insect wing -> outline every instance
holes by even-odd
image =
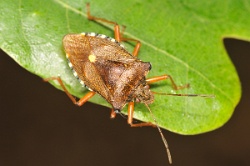
[[[110,101],[110,98],[112,98],[112,95],[110,94],[108,89],[95,66],[95,57],[92,53],[92,48],[90,44],[89,39],[85,35],[77,34],[78,35],[73,34],[69,34],[64,37],[63,42],[64,48],[68,58],[74,71],[72,71],[77,73],[73,74],[82,81],[84,82],[84,84],[92,90],[98,93],[102,96],[107,100]]]

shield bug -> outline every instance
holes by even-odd
[[[114,25],[114,39],[101,34],[93,33],[69,34],[63,37],[63,45],[68,61],[69,66],[72,70],[73,74],[80,82],[80,83],[91,91],[89,92],[78,101],[71,95],[65,87],[60,77],[52,77],[44,80],[46,81],[57,80],[68,96],[76,105],[81,106],[92,97],[96,94],[101,95],[112,107],[111,118],[114,118],[116,114],[120,112],[123,107],[128,103],[128,116],[127,123],[131,125],[131,127],[156,126],[158,129],[167,151],[169,162],[172,163],[172,160],[167,142],[160,129],[155,118],[148,105],[154,101],[154,92],[149,89],[149,84],[168,79],[171,81],[174,90],[176,90],[189,87],[189,83],[183,86],[177,86],[170,75],[164,75],[146,79],[147,74],[151,68],[151,64],[148,62],[144,62],[137,58],[138,53],[141,45],[140,41],[130,38],[124,38],[120,30],[120,26],[116,23],[102,18],[95,17],[90,14],[90,7],[87,3],[87,15],[89,20],[105,22]],[[148,122],[134,124],[133,121],[134,103],[137,102],[144,103],[150,112],[154,120],[155,124]],[[120,43],[123,41],[132,41],[136,43],[135,47],[132,54],[127,51]],[[203,96],[201,95],[171,94],[159,93],[157,94],[180,96]]]

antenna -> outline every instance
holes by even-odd
[[[146,103],[144,103],[148,109],[153,119],[160,134],[163,142],[166,149],[167,154],[168,158],[170,164],[172,164],[172,159],[169,147],[167,141],[162,132],[162,131],[159,126],[154,115],[149,107]]]
[[[212,95],[204,94],[177,94],[165,93],[150,91],[154,94],[162,95],[173,96],[180,96],[195,97],[202,97],[209,98],[213,98],[216,96],[214,95],[210,94]]]
[[[152,117],[159,132],[161,136],[163,142],[166,149],[167,154],[168,158],[170,164],[172,164],[172,159],[169,147],[167,141],[162,132],[162,131],[159,126],[154,115],[149,107],[146,103],[144,103],[145,105],[148,109]],[[163,93],[150,91],[154,94],[164,95],[171,96],[181,96],[194,97],[198,97],[213,98],[215,97],[215,95],[199,94],[177,94]]]

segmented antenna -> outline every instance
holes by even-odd
[[[149,107],[146,103],[144,103],[148,109],[153,119],[160,134],[163,142],[166,149],[166,150],[168,157],[169,163],[172,164],[172,159],[169,147],[165,137],[164,136],[161,129],[160,128],[158,124],[154,115]],[[215,97],[215,95],[199,94],[174,94],[166,93],[156,92],[150,91],[154,94],[164,95],[171,96],[180,96],[195,97],[200,97],[211,98]]]
[[[167,154],[168,158],[170,164],[172,164],[172,159],[169,147],[167,141],[162,132],[162,131],[159,126],[154,115],[147,104],[145,103],[144,103],[148,109],[152,117],[159,132],[161,136],[163,142],[166,149]]]
[[[213,95],[209,94],[211,95],[207,94],[177,94],[165,93],[150,91],[154,94],[162,95],[173,96],[180,96],[195,97],[202,97],[209,98],[213,98],[216,96],[214,95]]]

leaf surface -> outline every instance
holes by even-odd
[[[118,2],[114,0],[107,1],[96,0],[90,2],[92,15],[108,19],[126,26],[124,36],[140,40],[142,44],[139,56],[141,60],[151,62],[153,67],[148,77],[156,76],[164,74],[170,74],[178,85],[191,84],[190,88],[177,91],[172,90],[170,81],[162,81],[151,86],[152,90],[158,92],[188,94],[208,94],[215,95],[215,98],[192,97],[178,97],[155,95],[155,101],[150,106],[160,126],[171,131],[182,134],[197,134],[213,130],[223,125],[231,116],[240,99],[241,91],[240,82],[235,69],[227,54],[223,44],[223,38],[228,37],[250,40],[250,21],[249,17],[250,3],[242,0],[210,1],[176,1],[171,0],[167,1],[155,0],[156,1],[131,0]],[[77,0],[48,0],[44,1],[24,0],[0,1],[0,47],[19,64],[29,71],[43,78],[55,76],[60,76],[68,89],[73,95],[81,97],[87,92],[73,75],[68,65],[62,46],[62,40],[63,36],[70,33],[95,32],[113,37],[113,26],[105,24],[88,21],[86,17],[85,1]],[[142,104],[136,104],[134,118],[144,121],[153,121],[146,107]],[[105,100],[97,95],[89,101],[102,105],[109,106]],[[129,52],[133,50],[134,43],[124,43]],[[53,83],[55,87],[60,88],[57,83]]]

